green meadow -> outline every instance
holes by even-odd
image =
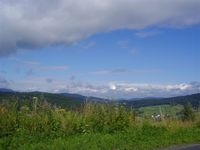
[[[176,105],[166,105],[150,106],[142,107],[138,109],[138,111],[140,115],[141,116],[147,118],[151,118],[152,114],[158,114],[162,113],[164,116],[168,116],[170,118],[177,118],[183,109],[183,105],[178,104]]]

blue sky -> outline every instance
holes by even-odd
[[[148,18],[149,16],[141,11],[131,12],[119,11],[118,14],[125,14],[121,19],[117,16],[113,16],[113,23],[116,19],[117,22],[124,21],[124,24],[117,23],[114,25],[108,21],[101,23],[103,21],[94,19],[95,25],[88,25],[93,18],[86,18],[86,23],[81,26],[70,26],[69,29],[61,26],[61,22],[52,24],[60,28],[48,28],[51,24],[44,24],[47,28],[42,30],[37,26],[38,16],[28,10],[25,11],[36,16],[36,22],[22,17],[11,18],[6,26],[2,24],[5,30],[9,31],[7,35],[4,30],[0,31],[0,49],[0,87],[10,88],[21,91],[33,91],[62,92],[79,93],[85,95],[90,95],[104,97],[124,97],[128,98],[132,97],[165,96],[163,97],[196,93],[200,91],[200,30],[199,19],[194,8],[199,5],[198,1],[192,0],[190,3],[191,8],[186,9],[184,13],[174,18],[170,13],[166,19],[164,14],[160,16],[152,23]],[[18,6],[8,2],[1,3],[5,8],[4,17],[0,18],[1,23],[9,11],[16,11],[23,14],[22,10],[14,7],[25,5],[19,2]],[[176,0],[176,1],[167,3],[169,8],[177,3],[178,10],[185,9],[185,5],[190,2]],[[25,22],[24,24],[19,24],[15,22],[12,26],[8,23],[15,20],[21,20]],[[141,13],[140,18],[147,18],[145,19],[136,21],[134,13]],[[126,0],[123,4],[132,4],[131,1]],[[138,6],[142,7],[148,1],[144,1]],[[157,8],[159,12],[163,4],[160,4]],[[134,21],[127,22],[123,20],[126,18]],[[45,19],[49,17],[49,14],[43,16]],[[36,26],[30,27],[31,22]],[[34,30],[42,33],[35,34]],[[35,8],[39,9],[35,1]],[[26,8],[31,6],[27,3]],[[68,2],[62,0],[63,3]],[[71,16],[74,17],[72,12]]]

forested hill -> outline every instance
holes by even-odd
[[[188,102],[190,102],[194,107],[198,107],[200,103],[200,93],[196,94],[189,95],[183,96],[182,96],[167,98],[146,98],[139,100],[123,100],[119,102],[123,103],[127,104],[125,105],[132,106],[138,108],[138,107],[151,106],[159,105],[170,104],[179,104],[183,105],[187,103]]]
[[[65,107],[75,107],[79,106],[84,103],[86,99],[91,101],[100,102],[108,102],[109,100],[93,97],[86,98],[85,96],[74,94],[66,94],[68,93],[57,94],[41,92],[2,92],[1,90],[0,95],[0,102],[4,101],[24,101],[33,100],[33,97],[37,97],[40,100],[45,100],[51,104],[54,105]],[[198,107],[200,103],[200,93],[191,95],[175,97],[167,98],[145,98],[138,100],[120,100],[115,102],[126,104],[127,106],[131,106],[137,108],[147,106],[151,106],[167,104],[180,104],[182,105],[188,102],[190,102],[193,106]]]
[[[79,97],[74,98],[73,95],[69,96],[66,96],[62,94],[57,94],[41,92],[0,92],[0,102],[11,101],[29,101],[33,100],[33,98],[37,97],[38,100],[43,101],[45,101],[44,100],[53,105],[65,107],[76,107],[81,105],[84,101],[84,97]]]

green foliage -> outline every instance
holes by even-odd
[[[38,101],[45,100],[53,105],[55,105],[73,109],[83,104],[85,100],[85,97],[83,96],[72,96],[73,94],[70,96],[70,94],[56,94],[41,92],[0,92],[0,102],[4,101],[7,102],[19,100],[27,103],[27,104],[34,98],[32,97],[37,97],[38,99]],[[135,100],[121,101],[117,101],[122,104],[126,102],[126,106],[131,107],[137,108],[149,106],[168,105],[175,105],[180,104],[178,105],[183,105],[188,102],[189,102],[194,106],[198,106],[200,103],[200,93],[191,95],[186,96],[182,96],[169,98],[146,98],[139,100]]]
[[[0,121],[0,130],[1,136],[9,135],[13,134],[19,130],[24,130],[30,132],[28,133],[33,133],[37,132],[47,134],[53,136],[59,136],[60,134],[69,135],[79,133],[104,132],[113,132],[121,130],[125,130],[128,127],[133,125],[135,117],[134,111],[130,109],[125,108],[124,106],[111,104],[90,103],[85,103],[82,108],[76,111],[72,110],[65,109],[57,107],[52,107],[44,101],[39,103],[38,101],[33,100],[33,101],[29,108],[28,106],[21,103],[20,108],[18,103],[2,104],[0,107],[0,114],[1,118]]]
[[[194,106],[198,106],[200,102],[200,93],[196,93],[198,94],[194,94],[185,96],[174,97],[166,98],[146,98],[139,100],[135,100],[123,101],[121,102],[125,102],[127,105],[128,106],[132,106],[136,108],[144,107],[149,106],[166,105],[173,105],[175,104],[184,105],[188,102],[189,102]]]
[[[161,126],[155,126],[146,123],[145,125],[140,126],[132,128],[128,128],[124,131],[118,131],[114,133],[110,134],[102,133],[92,133],[80,134],[55,138],[45,136],[31,135],[25,132],[19,133],[9,138],[5,137],[0,140],[0,144],[2,149],[6,149],[13,150],[11,149],[19,150],[23,149],[24,150],[46,150],[63,149],[75,150],[79,149],[84,150],[102,150],[106,149],[133,150],[148,150],[159,149],[163,147],[166,147],[170,145],[179,144],[184,144],[196,142],[200,142],[200,129],[192,127],[186,128],[187,127],[180,128],[176,130],[169,130],[165,127]]]
[[[184,105],[183,114],[183,118],[181,118],[185,121],[194,121],[195,117],[194,111],[192,107],[191,103],[188,102],[188,103]]]
[[[168,120],[157,122],[146,120],[142,121],[140,117],[136,116],[135,111],[122,105],[114,103],[103,103],[87,102],[77,109],[70,109],[53,106],[46,102],[33,97],[31,101],[15,101],[7,103],[0,103],[0,149],[18,150],[23,149],[37,150],[38,149],[81,149],[85,150],[106,149],[124,149],[147,150],[175,144],[188,143],[200,141],[200,132],[199,121],[194,123],[192,122],[183,122],[177,119],[173,120]]]
[[[73,109],[80,106],[80,105],[84,103],[84,99],[76,98],[76,99],[72,97],[68,96],[65,96],[60,94],[56,94],[39,92],[15,92],[11,93],[7,92],[0,92],[0,103],[4,102],[5,103],[15,102],[18,101],[18,107],[22,107],[19,105],[23,105],[25,104],[28,106],[32,106],[32,109],[34,109],[37,104],[38,106],[41,101],[45,101],[53,105],[61,106],[64,107],[68,108]],[[33,100],[36,105],[32,105],[33,103],[32,104]]]

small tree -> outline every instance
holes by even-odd
[[[183,121],[194,121],[195,117],[194,111],[192,107],[191,103],[188,102],[188,103],[184,105],[183,114],[183,119],[182,117]]]

